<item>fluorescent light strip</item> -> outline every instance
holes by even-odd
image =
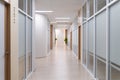
[[[53,11],[34,11],[37,13],[51,13],[55,11]]]
[[[69,26],[67,25],[56,25],[59,26]]]
[[[71,22],[69,21],[55,21],[58,22]]]
[[[54,18],[57,19],[71,19],[68,17],[56,17],[58,18]]]

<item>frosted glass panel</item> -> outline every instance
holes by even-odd
[[[87,30],[86,25],[85,23],[83,26],[83,64],[87,65],[86,64],[86,51],[87,53],[86,49],[87,45],[86,47],[86,40],[87,42],[86,37],[86,30],[87,32],[86,28]]]
[[[32,0],[27,0],[27,12],[31,17],[32,15]]]
[[[4,70],[5,65],[4,67],[4,58],[5,60],[4,55],[4,6],[1,0],[0,3],[0,80],[5,80],[4,77],[5,72],[4,74],[5,71]]]
[[[83,13],[83,21],[85,21],[87,16],[86,9],[87,11],[86,7],[86,3],[85,3],[82,10],[84,11],[82,11]]]
[[[97,62],[96,67],[97,65],[97,70],[96,71],[98,72],[96,72],[98,80],[106,80],[106,63],[105,65],[106,57],[106,11],[103,11],[103,12],[96,16],[96,58]]]
[[[26,11],[26,0],[19,0],[19,8],[24,11]]]
[[[96,0],[96,7],[97,11],[98,11],[103,8],[106,4],[106,0]]]
[[[73,47],[72,48],[75,54],[77,55],[78,51],[78,29],[77,29],[73,31],[72,34],[73,35],[72,38],[72,42],[73,46],[72,44]]]
[[[26,61],[26,59],[25,61],[26,57],[26,26],[25,15],[23,15],[23,14],[19,12],[19,80],[21,80],[25,79],[25,74],[26,68],[25,70],[26,64],[25,65]]]
[[[0,15],[0,56],[3,56],[4,54],[4,4],[3,6],[2,1],[0,1],[0,12],[1,10]]]
[[[120,80],[120,34],[119,36],[120,32],[120,14],[119,16],[120,10],[120,1],[118,2],[112,6],[110,8],[110,54],[111,68],[112,66],[111,71],[111,80]]]
[[[87,56],[88,60],[87,58],[88,62],[87,66],[88,64],[88,68],[93,74],[93,61],[94,63],[93,59],[94,61],[93,57],[94,59],[93,55],[94,57],[93,53],[93,49],[94,51],[93,46],[94,45],[93,42],[94,44],[93,37],[94,39],[93,34],[94,27],[93,24],[93,19],[91,19],[88,24],[89,25],[88,28],[88,41],[89,39],[88,46],[88,58]]]
[[[27,24],[26,35],[27,33],[26,37],[26,41],[27,45],[26,45],[27,59],[27,74],[29,74],[32,70],[32,20],[28,18],[27,19]]]
[[[89,0],[89,16],[92,16],[94,12],[94,1],[93,0]]]
[[[107,58],[106,57],[106,11],[103,11],[103,12],[99,14],[96,18],[96,50],[97,56],[103,59]]]

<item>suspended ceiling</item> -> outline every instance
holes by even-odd
[[[65,24],[71,24],[71,23],[77,15],[80,8],[82,4],[82,0],[35,0],[35,3],[36,11],[54,11],[51,13],[44,13],[42,14],[46,14],[48,17],[50,21],[50,22],[55,23],[57,21],[68,21],[70,22],[65,22]],[[58,20],[54,19],[57,17],[68,17],[71,19],[67,20]],[[56,23],[58,24],[62,24],[64,22],[58,22],[60,23]]]

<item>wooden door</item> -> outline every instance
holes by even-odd
[[[10,80],[10,68],[11,70],[10,65],[10,5],[7,3],[5,3],[5,7],[4,12],[5,13],[4,18],[4,23],[5,21],[4,26],[4,40],[5,52],[4,50],[5,54],[5,80]]]
[[[51,23],[50,28],[50,49],[53,49],[53,25]]]
[[[79,26],[78,31],[78,59],[81,60],[81,26]]]
[[[72,32],[70,32],[70,48],[72,51]]]

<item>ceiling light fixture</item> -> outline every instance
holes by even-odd
[[[68,17],[57,17],[54,19],[71,19]]]
[[[67,26],[69,25],[61,24],[62,25],[59,24],[56,26]]]
[[[53,11],[34,11],[37,13],[51,13],[55,11]]]
[[[55,21],[58,22],[71,22],[69,21]]]

